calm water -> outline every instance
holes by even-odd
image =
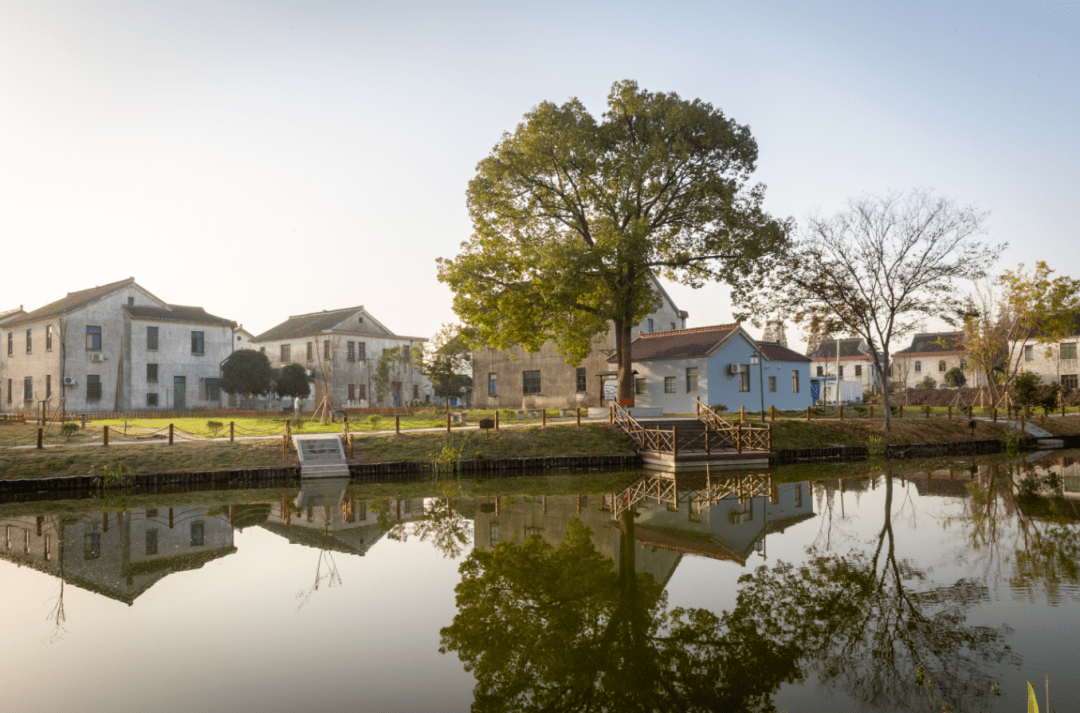
[[[776,710],[798,711],[921,710],[1022,711],[1027,679],[1041,692],[1049,675],[1051,709],[1080,709],[1078,616],[1080,612],[1080,466],[1060,456],[1034,466],[999,464],[904,477],[880,472],[861,479],[778,483],[767,474],[727,479],[643,478],[619,493],[589,493],[586,479],[486,481],[483,497],[471,482],[448,499],[375,497],[364,487],[329,482],[317,488],[110,498],[92,501],[0,505],[0,668],[4,674],[0,711],[263,711]]]

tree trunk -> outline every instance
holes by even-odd
[[[633,374],[630,343],[631,339],[631,323],[629,319],[613,319],[616,342],[616,351],[618,379],[618,396],[619,400],[634,398]]]
[[[883,399],[885,431],[891,433],[891,423],[892,419],[891,410],[888,378],[889,360],[889,356],[886,352],[884,355],[884,363],[880,362],[875,359],[883,385]]]

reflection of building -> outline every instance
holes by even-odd
[[[41,516],[20,516],[0,519],[4,537],[0,545],[0,557],[62,578],[65,582],[129,604],[158,581],[172,573],[199,568],[207,562],[234,552],[232,526],[225,517],[210,514],[207,508],[183,507],[108,513],[75,517],[57,515]]]
[[[424,503],[423,499],[384,499],[372,501],[355,501],[352,489],[344,490],[329,504],[307,504],[290,500],[283,494],[281,501],[271,506],[270,512],[262,527],[287,539],[290,543],[362,556],[395,524],[414,519],[423,513]]]

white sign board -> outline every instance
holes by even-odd
[[[603,381],[603,396],[604,400],[615,400],[618,395],[618,383],[616,379],[608,379]]]

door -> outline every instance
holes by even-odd
[[[186,377],[182,376],[174,376],[174,410],[184,410],[186,407]]]

